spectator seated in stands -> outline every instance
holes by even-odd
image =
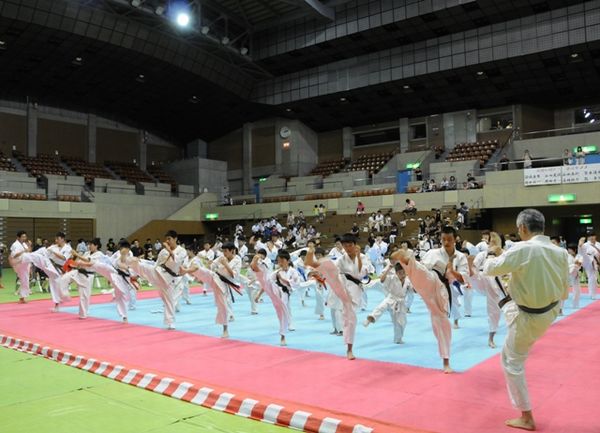
[[[405,216],[408,215],[415,215],[417,211],[416,204],[413,200],[409,199],[406,199],[406,202],[405,209],[402,211]]]
[[[468,173],[467,176],[467,181],[469,189],[475,189],[479,188],[479,185],[475,177],[470,173]]]
[[[416,181],[422,181],[423,179],[422,175],[422,171],[419,167],[414,170],[415,178]]]
[[[363,203],[360,201],[359,200],[357,205],[356,212],[356,216],[359,216],[364,215],[365,211],[365,207]]]
[[[449,183],[448,179],[444,176],[439,186],[439,190],[442,191],[448,190],[449,184]]]
[[[450,190],[456,190],[457,188],[457,182],[455,176],[450,176],[447,189]]]

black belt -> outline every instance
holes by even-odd
[[[282,290],[282,291],[289,295],[290,295],[290,292],[289,287],[288,287],[282,283],[278,274],[276,276],[276,281],[275,281],[278,287],[279,286]]]
[[[550,304],[544,307],[540,308],[533,308],[517,304],[519,309],[527,313],[532,314],[543,314],[551,310],[558,305],[559,301],[555,301]]]
[[[235,303],[235,299],[231,288],[234,287],[239,294],[240,288],[240,286],[230,280],[221,274],[217,272],[214,273],[219,277],[221,281],[225,283],[228,287],[229,293],[231,297],[232,301],[232,303]]]
[[[169,268],[165,265],[163,265],[165,264],[161,265],[161,268],[173,277],[179,277],[179,275],[174,272]]]
[[[76,268],[77,272],[86,276],[94,275],[93,274],[93,272],[90,272],[86,270],[80,268]]]
[[[353,276],[348,273],[345,273],[343,274],[346,279],[354,283],[355,284],[360,286],[362,283],[362,282]]]
[[[444,285],[447,291],[449,304],[448,316],[450,316],[452,305],[452,294],[448,279],[438,271],[436,269],[432,269],[437,275],[440,280]]]

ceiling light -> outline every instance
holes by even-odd
[[[481,76],[485,73],[482,71],[477,71],[477,75],[480,76]]]
[[[341,97],[339,98],[340,102],[346,102],[347,100],[347,98],[345,97]]]
[[[0,40],[0,50],[6,50],[6,42],[2,40]]]
[[[136,79],[137,82],[144,83],[145,81],[145,75],[143,74],[138,74],[137,78]]]
[[[201,32],[203,35],[207,35],[209,33],[210,29],[208,26],[202,26],[201,28]]]
[[[227,36],[225,36],[221,39],[221,43],[224,45],[225,45],[229,44],[230,40]]]
[[[592,118],[589,122],[590,123],[594,123],[596,119]]]
[[[590,117],[591,113],[592,112],[589,112],[585,113],[584,117],[586,118],[586,119]]]
[[[74,65],[79,66],[81,66],[83,62],[83,58],[80,56],[76,56],[71,63]]]
[[[166,9],[166,7],[162,4],[160,4],[156,6],[154,11],[156,15],[160,16],[163,15]]]
[[[240,49],[240,53],[243,55],[247,55],[249,51],[247,47],[243,47]]]
[[[132,6],[137,8],[141,6],[142,2],[142,0],[132,0],[131,3]]]
[[[194,104],[197,104],[199,102],[199,98],[196,96],[191,96],[189,100],[187,101]]]
[[[177,15],[176,20],[177,24],[181,27],[186,27],[189,25],[190,21],[190,17],[189,13],[181,12]]]
[[[290,108],[286,108],[286,112],[291,112],[294,111]]]
[[[580,55],[577,53],[572,53],[571,56],[571,58],[576,58]]]
[[[403,85],[403,89],[406,89],[404,90],[409,89],[410,89],[410,86],[408,85]]]

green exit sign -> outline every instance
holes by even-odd
[[[219,218],[219,214],[217,213],[206,213],[205,216],[205,220],[217,220]]]
[[[597,151],[597,146],[592,145],[590,146],[582,146],[582,150],[585,154],[596,153]],[[577,151],[577,147],[574,147],[573,149],[573,153],[576,153]]]
[[[580,218],[579,221],[580,224],[592,224],[592,218]]]
[[[549,203],[559,203],[574,202],[576,199],[576,194],[551,194],[547,196],[547,199]]]
[[[418,162],[414,163],[410,163],[406,164],[406,168],[409,169],[416,169],[420,167],[420,163]]]

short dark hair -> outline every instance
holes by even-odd
[[[168,230],[165,235],[165,237],[177,238],[178,236],[177,232],[174,230]]]
[[[121,240],[118,245],[118,248],[119,250],[123,248],[130,248],[131,246],[131,244],[126,240]]]
[[[262,248],[257,251],[258,256],[259,255],[261,255],[265,257],[267,256],[267,253],[265,249],[263,248]]]
[[[21,231],[18,231],[16,235],[17,237],[21,237],[22,235],[27,234],[27,232],[23,230],[19,230]]]
[[[457,232],[455,228],[451,226],[445,226],[441,229],[441,233],[444,234],[450,234],[454,237],[458,236],[457,235]]]
[[[291,259],[289,252],[286,250],[280,250],[277,255],[277,258],[286,259],[284,260],[290,261]]]
[[[221,247],[222,250],[226,250],[233,251],[237,250],[236,246],[232,243],[230,242],[224,243]]]
[[[356,244],[357,241],[356,236],[351,233],[347,233],[343,235],[342,236],[340,240],[343,243],[351,243]]]
[[[324,256],[325,254],[325,250],[321,247],[319,247],[315,249],[315,254],[323,255]]]
[[[307,250],[302,250],[299,254],[300,257],[305,257],[307,254]]]
[[[102,246],[102,244],[100,238],[94,238],[88,242],[93,245],[95,245],[99,250]]]
[[[65,239],[65,235],[66,236],[64,232],[57,232],[55,236],[55,237]]]

